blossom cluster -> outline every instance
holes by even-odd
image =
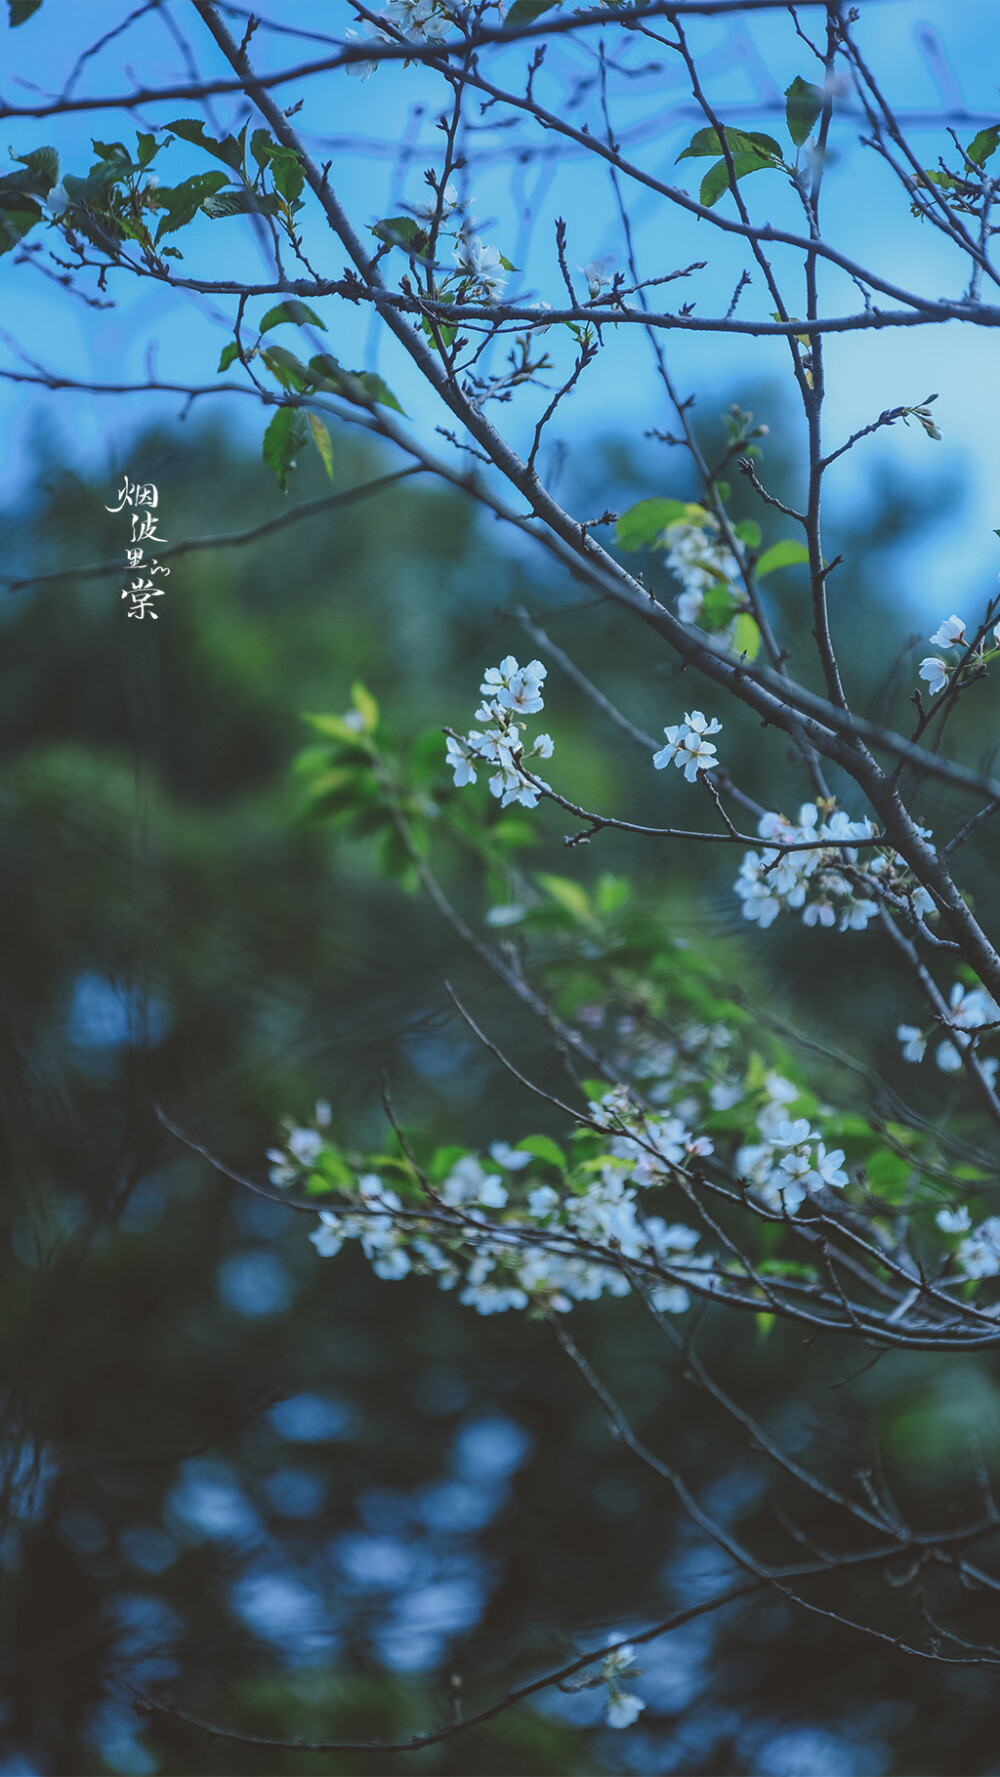
[[[683,622],[697,624],[701,616],[706,592],[715,585],[731,585],[739,581],[739,567],[735,558],[719,537],[717,523],[710,514],[706,514],[704,525],[681,522],[673,523],[664,533],[666,548],[666,565],[679,581],[683,589],[676,601],[677,614]]]
[[[1000,1008],[983,987],[967,988],[960,982],[955,982],[949,995],[949,1022],[953,1028],[968,1033],[996,1024],[1000,1019]],[[929,1029],[902,1023],[897,1028],[897,1036],[902,1045],[903,1060],[914,1063],[921,1062],[935,1027]],[[954,1043],[946,1039],[936,1046],[935,1059],[938,1067],[945,1072],[958,1072],[963,1065],[961,1052]],[[992,1086],[995,1082],[1000,1062],[994,1057],[979,1058],[979,1066]]]
[[[367,25],[363,36],[349,27],[344,34],[349,43],[374,42],[394,43],[398,41],[397,33],[415,42],[434,43],[445,40],[453,26],[453,11],[441,0],[389,0],[382,10],[383,20],[395,30],[386,30],[374,24]],[[360,60],[347,64],[346,73],[365,82],[377,69],[378,62]]]
[[[801,911],[805,925],[838,926],[839,931],[864,930],[879,910],[875,896],[880,889],[903,901],[917,919],[935,911],[933,900],[922,886],[912,883],[905,862],[890,849],[877,849],[861,864],[856,844],[873,839],[876,830],[870,820],[851,821],[843,810],[813,803],[800,806],[797,825],[781,814],[768,812],[758,822],[758,834],[773,843],[760,852],[754,850],[745,854],[733,890],[743,902],[743,917],[767,929],[783,910]],[[795,851],[779,849],[791,845],[801,847]]]
[[[976,667],[993,657],[1000,648],[1000,622],[994,625],[992,631],[995,647],[987,651],[985,637],[981,637],[973,649],[964,619],[952,613],[929,639],[933,645],[951,651],[960,650],[960,659],[947,659],[937,655],[925,657],[920,663],[919,678],[925,681],[932,697],[943,689],[966,654],[972,649],[970,659],[964,664]]]
[[[755,1117],[759,1141],[742,1146],[736,1157],[736,1170],[750,1182],[758,1199],[769,1209],[795,1215],[807,1198],[830,1188],[843,1188],[849,1180],[843,1165],[845,1155],[842,1149],[827,1150],[820,1133],[811,1128],[808,1117],[789,1117],[789,1106],[800,1096],[797,1086],[770,1070],[764,1080],[765,1102]]]
[[[442,1289],[458,1288],[460,1302],[484,1315],[531,1307],[543,1312],[569,1312],[574,1302],[628,1294],[631,1286],[620,1261],[632,1261],[649,1275],[649,1300],[659,1312],[683,1313],[691,1302],[684,1282],[713,1269],[712,1257],[693,1253],[700,1240],[698,1230],[640,1211],[636,1193],[684,1171],[692,1158],[712,1153],[712,1142],[694,1136],[678,1118],[646,1119],[619,1088],[591,1105],[592,1119],[611,1136],[602,1163],[558,1187],[538,1177],[539,1162],[531,1151],[493,1143],[486,1166],[475,1152],[461,1155],[421,1201],[404,1200],[377,1170],[366,1170],[336,1187],[348,1197],[342,1207],[321,1209],[311,1240],[322,1257],[334,1257],[348,1240],[357,1240],[378,1277],[393,1281],[412,1274],[434,1276]],[[322,1125],[290,1128],[284,1148],[269,1150],[271,1182],[281,1190],[323,1175],[323,1161],[328,1139]]]
[[[709,721],[701,711],[696,710],[685,714],[683,724],[663,728],[668,744],[652,756],[655,769],[663,769],[671,763],[682,769],[687,782],[693,782],[699,772],[713,770],[718,764],[716,748],[708,737],[721,732],[722,724],[714,717]]]
[[[487,669],[479,690],[484,701],[476,712],[475,720],[489,724],[484,730],[471,730],[463,737],[449,736],[447,742],[447,764],[453,771],[457,788],[477,782],[476,762],[482,762],[496,768],[489,781],[491,793],[505,806],[515,802],[529,808],[536,807],[542,790],[551,788],[524,768],[524,758],[551,758],[554,744],[547,732],[537,735],[526,755],[523,735],[527,724],[517,718],[543,710],[542,685],[548,669],[536,659],[521,668],[513,655],[508,655],[497,668]]]

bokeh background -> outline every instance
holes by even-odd
[[[241,530],[288,509],[259,457],[260,416],[244,401],[109,400],[4,384],[8,490],[0,525],[9,571],[67,574],[0,604],[5,693],[0,710],[0,1093],[4,1141],[0,1282],[4,1453],[2,1773],[744,1773],[788,1777],[997,1771],[996,1690],[988,1671],[923,1665],[771,1599],[734,1606],[643,1650],[642,1722],[625,1735],[603,1727],[600,1692],[547,1693],[463,1738],[419,1754],[305,1755],[212,1740],[177,1721],[135,1715],[129,1685],[166,1691],[190,1712],[264,1736],[403,1738],[449,1716],[458,1677],[469,1708],[586,1647],[666,1615],[725,1583],[730,1566],[618,1444],[543,1325],[474,1316],[424,1282],[379,1283],[356,1253],[320,1261],[295,1217],[224,1178],[155,1122],[154,1105],[248,1177],[260,1178],[281,1118],[326,1097],[346,1149],[378,1143],[383,1070],[403,1122],[432,1140],[480,1143],[560,1128],[558,1113],[531,1105],[454,1017],[444,978],[528,1071],[552,1066],[541,1040],[424,904],[382,872],[376,840],[306,819],[292,762],[306,739],[302,711],[343,711],[357,677],[379,696],[391,742],[470,721],[481,668],[524,641],[509,613],[524,604],[639,725],[655,733],[695,696],[664,651],[503,536],[459,496],[413,480],[239,548],[195,551],[175,563],[157,625],[124,622],[116,583],[70,571],[120,554],[121,518],[106,512],[124,469],[156,483],[170,540]],[[930,608],[976,610],[992,589],[990,341],[907,337],[859,358],[834,391],[834,426],[926,392],[929,361],[955,416],[944,445],[896,433],[841,485],[830,528],[847,565],[836,619],[862,705],[902,721]],[[797,1454],[845,1480],[876,1448],[906,1507],[933,1518],[964,1499],[974,1438],[994,1458],[1000,1400],[995,1361],[886,1357],[707,1320],[704,1338],[720,1378]],[[875,1073],[939,1109],[949,1083],[902,1067],[892,1032],[913,1002],[872,935],[843,939],[786,922],[750,941],[731,890],[733,860],[669,858],[607,834],[578,861],[584,876],[615,870],[668,937],[702,948],[762,1022],[816,1042],[816,1082],[836,1102],[863,1109]],[[765,1536],[767,1473],[627,1302],[580,1307],[577,1326],[644,1436],[670,1455],[717,1518]],[[126,289],[96,312],[5,259],[4,327],[20,351],[84,381],[138,380],[154,338],[162,380],[209,381],[225,334],[208,304]],[[618,509],[647,494],[694,492],[643,429],[663,421],[644,367],[628,388],[597,379],[568,425],[562,489],[576,510]],[[991,121],[990,5],[871,5],[873,48],[893,46],[901,102],[937,115],[946,103]],[[658,821],[683,810],[685,785],[664,784],[553,670],[547,707],[564,789],[583,802]],[[743,343],[685,359],[707,442],[721,443],[721,410],[737,399],[767,423],[767,481],[780,495],[796,489],[796,426],[767,351]],[[115,4],[53,1],[4,41],[6,73],[57,89],[78,51],[125,16]],[[193,24],[180,7],[86,67],[91,91],[119,91],[127,58],[150,80],[176,78]],[[720,79],[747,78],[760,106],[796,72],[768,19],[716,25]],[[733,716],[728,730],[746,789],[794,807],[800,786],[778,743]],[[399,467],[388,451],[336,433],[336,485],[346,488]],[[358,157],[358,204],[391,214],[384,187],[422,160]],[[58,137],[68,164],[89,154],[88,121],[10,125],[18,149]],[[978,759],[989,740],[989,686],[971,693],[953,744]],[[790,571],[771,595],[796,659],[806,654],[800,583]],[[567,871],[562,818],[543,812],[527,867]],[[455,855],[444,862],[450,892],[474,923],[486,908],[478,872]],[[374,88],[340,81],[345,160]],[[389,140],[414,97],[387,73],[380,126]],[[557,166],[579,216],[595,214],[585,168]],[[346,7],[284,5],[282,21],[348,23]],[[483,166],[496,214],[512,204],[510,165]],[[986,900],[998,861],[985,846],[969,883]],[[317,465],[297,471],[291,501],[325,492]],[[419,425],[434,423],[417,390],[399,389]],[[925,805],[931,825],[957,812],[940,796]],[[909,270],[934,276],[922,238]],[[578,257],[614,248],[598,229]],[[763,516],[741,487],[735,515]]]

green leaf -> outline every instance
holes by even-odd
[[[976,134],[966,151],[968,158],[981,168],[997,149],[1000,144],[1000,125],[992,125]]]
[[[153,133],[137,132],[137,158],[139,166],[145,168],[159,150]]]
[[[558,8],[561,0],[515,0],[515,3],[506,14],[503,21],[505,29],[512,29],[531,24],[539,17],[554,7]]]
[[[725,160],[719,160],[706,174],[700,187],[699,202],[705,207],[712,207],[728,188],[730,183],[728,166]],[[770,158],[754,153],[737,153],[732,156],[733,170],[737,181],[756,171],[771,168],[774,164]]]
[[[563,1171],[568,1162],[563,1151],[550,1137],[542,1134],[525,1137],[516,1144],[516,1151],[527,1152]]]
[[[390,246],[398,246],[417,253],[421,252],[427,243],[427,231],[412,218],[407,216],[394,216],[377,221],[371,228],[372,235]]]
[[[271,215],[279,215],[279,201],[273,193],[257,193],[247,188],[228,190],[207,199],[203,207],[204,213],[212,219],[223,219],[237,215],[261,213]]]
[[[155,239],[156,244],[163,235],[177,230],[191,221],[204,202],[228,183],[227,175],[221,172],[209,172],[190,178],[175,188],[157,187],[155,194],[155,207],[167,212],[160,222]]]
[[[295,299],[289,299],[267,311],[259,325],[259,332],[263,334],[280,324],[289,323],[300,325],[305,324],[312,324],[325,331],[325,324],[306,303]]]
[[[232,363],[239,358],[239,348],[235,341],[229,343],[223,348],[218,367],[218,372],[224,372]]]
[[[755,660],[761,645],[761,632],[755,620],[749,613],[741,612],[736,621],[733,642],[733,650],[736,654],[745,655],[748,660]]]
[[[287,491],[287,475],[294,468],[296,457],[307,442],[308,429],[304,415],[299,409],[286,406],[278,409],[265,431],[262,447],[262,455],[265,463],[275,473],[282,491]]]
[[[9,23],[12,28],[22,24],[40,8],[43,0],[8,0]]]
[[[332,443],[328,428],[316,414],[308,412],[307,417],[315,447],[320,457],[328,477],[332,483],[334,477]]]
[[[404,410],[395,395],[381,377],[375,373],[363,372],[354,372],[353,377],[369,401],[388,407],[407,417]]]
[[[723,128],[725,141],[734,157],[738,154],[752,154],[765,158],[773,157],[780,161],[782,157],[780,145],[770,136],[756,132],[747,132],[730,128]],[[723,143],[714,127],[699,130],[686,149],[677,157],[678,161],[688,158],[708,158],[723,153]]]
[[[711,633],[726,628],[739,608],[739,602],[726,584],[718,584],[708,588],[704,595],[698,619],[699,627]]]
[[[376,700],[361,681],[355,681],[351,688],[351,697],[353,705],[362,717],[365,733],[374,733],[377,728],[379,719],[379,707]]]
[[[235,172],[242,168],[243,154],[241,143],[230,135],[220,140],[206,135],[204,123],[199,119],[177,119],[166,126],[172,134],[201,148],[221,160]]]
[[[37,184],[32,188],[39,191],[41,195],[47,196],[49,191],[59,180],[59,159],[56,149],[50,146],[45,146],[31,151],[25,155],[13,155],[13,160],[25,166],[37,175]]]
[[[688,517],[693,509],[688,503],[674,499],[662,498],[652,498],[637,502],[619,517],[616,527],[617,540],[624,550],[631,551],[652,544],[667,527]]]
[[[739,522],[734,528],[736,536],[751,550],[756,550],[760,546],[762,535],[759,524],[750,519]]]
[[[331,354],[320,354],[309,360],[309,369],[314,373],[319,384],[330,388],[340,396],[362,405],[373,403],[389,406],[407,417],[396,397],[380,376],[371,372],[353,372],[345,370]]]
[[[301,719],[320,734],[346,743],[357,748],[359,738],[358,733],[343,717],[325,713],[303,713]]]
[[[755,575],[760,578],[780,568],[805,563],[809,561],[809,552],[805,544],[793,539],[786,539],[773,545],[765,551],[755,566]]]
[[[251,153],[261,171],[269,163],[273,152],[277,145],[267,131],[263,129],[259,129],[253,132],[250,142]]]
[[[605,873],[599,878],[595,895],[595,901],[599,912],[606,917],[615,914],[631,897],[631,885],[627,879]]]
[[[276,190],[291,205],[300,195],[305,183],[305,172],[301,157],[297,151],[276,143],[271,146],[270,155],[271,170]]]
[[[263,359],[268,368],[283,387],[300,393],[314,386],[316,379],[309,369],[293,354],[281,346],[271,345],[261,352]]]
[[[42,220],[42,212],[39,206],[26,196],[21,195],[8,207],[0,194],[0,254],[12,250],[36,222]]]
[[[806,141],[822,111],[825,100],[823,90],[797,76],[786,90],[786,121],[789,134],[796,147],[800,147]]]
[[[540,873],[538,879],[541,886],[550,894],[553,899],[581,923],[591,923],[593,917],[588,897],[581,885],[573,880],[550,874]]]

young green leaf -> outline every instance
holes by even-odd
[[[993,125],[978,132],[966,150],[968,158],[982,168],[1000,144],[1000,125]]]
[[[725,160],[719,160],[709,170],[702,181],[698,201],[706,208],[712,207],[729,187],[730,181],[728,165]],[[736,153],[732,155],[733,172],[737,181],[756,171],[772,168],[775,164],[772,158],[755,153]]]
[[[697,620],[700,627],[711,633],[726,628],[739,608],[739,603],[727,585],[718,584],[708,588],[704,594],[700,611]]]
[[[786,539],[771,546],[760,558],[755,567],[756,577],[760,578],[780,568],[805,563],[809,561],[809,552],[805,544],[793,539]]]
[[[548,892],[555,901],[581,923],[590,923],[593,917],[588,896],[580,884],[573,880],[546,873],[540,873],[538,879],[540,886]]]
[[[736,621],[733,640],[733,650],[736,654],[745,655],[748,660],[755,660],[761,645],[761,632],[754,618],[748,612],[741,612]]]
[[[144,132],[137,132],[137,160],[140,167],[145,168],[151,161],[158,151],[158,145],[153,134]]]
[[[725,141],[734,156],[739,153],[771,157],[780,161],[782,157],[780,146],[775,139],[763,133],[743,131],[731,128],[724,128]],[[717,156],[723,152],[723,144],[717,131],[712,127],[699,130],[685,150],[677,157],[678,161],[688,158],[705,158]]]
[[[231,341],[223,348],[218,367],[219,372],[225,371],[239,356],[239,348],[235,341]]]
[[[666,498],[651,498],[639,502],[628,509],[618,518],[615,535],[621,548],[630,552],[652,544],[667,527],[688,517],[692,509],[687,502]]]
[[[269,423],[264,435],[262,446],[263,461],[276,475],[282,492],[287,491],[287,476],[294,467],[297,456],[307,442],[308,429],[305,417],[299,409],[289,406],[283,406],[278,409]]]
[[[376,700],[361,681],[355,681],[351,688],[352,703],[362,718],[366,734],[376,731],[379,719],[379,707]]]
[[[526,1136],[516,1144],[516,1151],[525,1152],[561,1170],[566,1169],[567,1161],[564,1152],[550,1137],[543,1135]]]
[[[32,188],[39,195],[46,196],[53,185],[57,184],[59,179],[59,160],[56,148],[49,146],[43,146],[24,155],[12,155],[13,160],[30,169],[38,177]]]
[[[750,519],[739,522],[734,528],[736,536],[743,542],[748,549],[755,550],[759,547],[762,535],[760,527],[755,521]]]
[[[156,244],[166,234],[177,230],[190,222],[206,200],[214,196],[228,181],[227,175],[221,172],[210,172],[191,177],[175,188],[158,187],[155,193],[155,208],[166,210],[167,214],[160,220],[155,239]]]
[[[259,325],[259,332],[263,334],[278,325],[286,323],[299,324],[311,324],[325,331],[325,324],[306,303],[295,299],[289,299],[267,311]]]
[[[789,134],[796,147],[803,146],[822,111],[824,102],[823,90],[797,76],[786,90],[786,121]]]
[[[314,445],[320,457],[328,477],[332,482],[334,473],[333,468],[333,457],[331,436],[327,427],[317,415],[310,411],[307,415]]]

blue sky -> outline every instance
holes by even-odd
[[[827,440],[832,445],[888,407],[936,393],[943,445],[900,426],[852,454],[832,480],[833,500],[864,494],[877,456],[887,451],[916,475],[945,464],[960,470],[967,491],[963,506],[905,569],[915,606],[953,609],[981,596],[996,572],[998,334],[956,325],[844,336],[827,342]],[[3,260],[3,330],[55,371],[98,381],[140,381],[148,359],[162,379],[210,383],[234,313],[229,299],[190,296],[123,275],[111,278],[115,308],[95,311],[9,256]],[[513,287],[531,299],[560,300],[561,284],[552,247],[553,217],[566,217],[571,268],[598,257],[623,265],[621,232],[607,175],[582,154],[538,160],[553,144],[527,124],[496,130],[488,116],[470,142],[474,162],[469,183],[483,235],[520,266]],[[362,82],[339,74],[282,90],[305,101],[297,122],[361,229],[423,195],[422,169],[438,159],[441,87],[425,70],[395,65]],[[931,165],[942,148],[940,113],[963,111],[962,140],[1000,114],[996,76],[1000,13],[992,0],[863,0],[858,39],[895,105],[910,122],[913,144]],[[935,295],[961,294],[965,267],[940,235],[909,217],[907,199],[875,156],[857,146],[858,122],[843,114],[835,127],[836,160],[826,175],[826,238],[896,281]],[[783,12],[694,22],[689,33],[712,97],[728,120],[782,135],[781,94],[794,75],[812,76],[809,56]],[[698,122],[679,71],[663,51],[631,34],[622,38],[609,88],[615,126],[633,157],[658,174],[695,192],[705,162],[675,162]],[[15,485],[27,427],[54,424],[86,467],[119,465],[132,424],[151,410],[148,397],[121,401],[0,387],[7,483]],[[560,417],[560,434],[570,439],[670,424],[640,330],[623,328],[598,358]],[[651,277],[704,257],[710,265],[681,287],[704,314],[724,311],[747,257],[743,246],[640,191],[632,208],[640,269]],[[185,78],[189,53],[205,75],[227,72],[198,15],[173,0],[173,34],[155,11],[87,64],[75,90],[103,94]],[[57,91],[81,51],[127,16],[119,0],[47,0],[34,19],[3,36],[3,95],[14,103],[27,95],[19,80]],[[787,350],[780,340],[671,335],[667,343],[675,378],[705,405],[722,405],[751,380],[787,375]],[[329,299],[318,304],[341,362],[382,370],[425,438],[442,417],[395,342],[380,337],[363,312]],[[268,276],[261,249],[244,219],[199,224],[184,241],[185,269],[204,276]],[[592,46],[562,39],[551,47],[538,88],[547,104],[598,127]],[[52,140],[66,170],[86,171],[92,138],[121,136],[122,117],[93,113],[50,121],[8,121],[6,140],[18,151]],[[341,35],[354,18],[347,0],[274,0],[266,12],[283,25]],[[781,176],[764,172],[743,187],[754,216],[800,228],[794,196]],[[324,46],[259,32],[254,43],[258,66],[274,68],[322,54]],[[339,275],[345,257],[313,218],[304,230],[309,255],[323,275]],[[194,148],[175,142],[157,164],[165,183],[212,165]],[[528,393],[496,413],[519,445],[529,440],[538,397]],[[220,396],[206,404],[258,437],[262,419],[250,400]],[[827,312],[857,307],[857,291],[835,267],[824,277]],[[778,248],[773,258],[793,313],[802,287],[794,255]],[[138,127],[197,112],[193,102],[172,102],[136,115]],[[772,307],[757,273],[739,313],[765,313]],[[515,86],[524,53],[513,49],[496,61],[497,77]],[[210,119],[218,128],[242,121],[237,101],[222,99]],[[568,368],[570,341],[550,338],[561,369]],[[179,404],[161,395],[155,405],[166,418]],[[819,22],[815,7],[799,13],[806,28]],[[519,165],[511,146],[529,151]],[[3,346],[0,365],[16,362]]]

